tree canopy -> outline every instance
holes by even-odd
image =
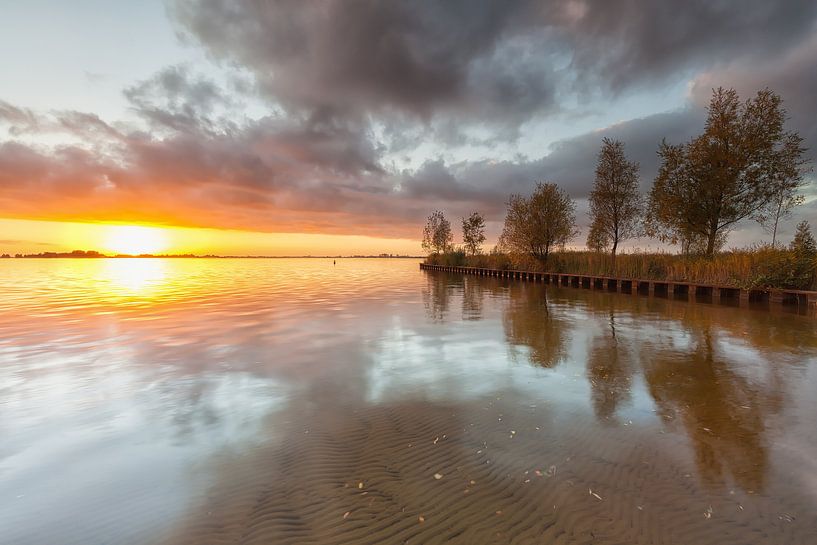
[[[717,88],[713,93],[703,134],[685,144],[673,145],[663,142],[659,150],[661,165],[649,198],[648,223],[651,233],[668,242],[699,241],[705,244],[704,253],[712,256],[720,240],[741,220],[760,217],[786,179],[788,183],[801,179],[804,165],[802,139],[796,132],[785,132],[784,127],[786,112],[779,96],[768,89],[760,90],[753,99],[741,102],[735,89]]]
[[[467,218],[462,218],[463,240],[463,245],[468,254],[475,255],[481,253],[481,247],[486,239],[484,232],[485,226],[485,221],[482,215],[478,212],[474,212]]]
[[[530,197],[519,195],[511,195],[508,204],[508,209],[500,242],[501,247],[512,252],[531,256],[545,266],[550,253],[555,246],[563,245],[577,234],[575,218],[575,204],[566,192],[553,183],[543,183],[539,182]]]
[[[614,260],[619,243],[625,240],[639,235],[642,227],[643,204],[639,191],[638,175],[639,167],[637,163],[628,161],[624,153],[624,145],[621,141],[604,138],[598,157],[594,185],[589,197],[589,212],[591,221],[587,244],[591,249],[598,250],[610,248]]]
[[[422,247],[425,251],[433,253],[445,253],[451,249],[453,240],[453,235],[451,229],[450,223],[445,217],[442,211],[436,210],[428,217],[427,222],[423,230],[423,234]]]

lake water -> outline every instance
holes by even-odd
[[[817,544],[817,320],[811,317],[423,271],[415,260],[343,259],[195,260],[2,260],[0,270],[0,541],[3,545],[444,543]]]

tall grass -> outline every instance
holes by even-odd
[[[812,259],[806,265],[792,250],[765,246],[756,247],[720,253],[712,257],[700,256],[688,256],[666,253],[630,253],[617,255],[614,267],[611,255],[588,251],[562,251],[551,254],[546,266],[526,256],[493,253],[467,257],[461,250],[445,254],[434,254],[428,257],[427,263],[448,266],[464,266],[505,270],[509,269],[546,272],[557,272],[651,280],[662,280],[750,288],[817,289],[817,260]]]

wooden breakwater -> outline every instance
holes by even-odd
[[[781,289],[747,289],[718,285],[665,280],[636,279],[578,274],[489,269],[470,267],[444,266],[421,263],[420,270],[439,271],[540,282],[563,286],[610,291],[635,295],[662,296],[672,298],[686,298],[690,300],[701,300],[715,303],[732,301],[741,304],[757,303],[784,306],[793,306],[799,309],[817,310],[817,291]]]

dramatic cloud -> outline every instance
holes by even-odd
[[[410,0],[330,0],[319,2],[228,0],[175,0],[173,11],[182,28],[219,58],[233,61],[252,70],[268,97],[294,108],[327,109],[340,113],[397,111],[424,118],[443,112],[465,112],[486,119],[509,117],[517,121],[555,108],[557,85],[566,82],[618,91],[643,83],[660,83],[675,71],[705,68],[736,57],[759,56],[771,59],[812,32],[817,5],[809,0],[774,2],[751,0],[738,3],[695,0],[680,4],[676,0],[646,1],[567,0],[547,2],[528,0],[442,0],[417,3]]]
[[[566,39],[571,45],[573,65],[580,73],[580,79],[608,86],[613,90],[620,91],[639,83],[660,83],[677,71],[691,70],[696,71],[736,58],[759,58],[772,59],[814,32],[817,4],[810,0],[784,0],[776,3],[763,0],[724,1],[702,0],[662,0],[654,1],[626,0],[621,2],[569,0],[558,4],[572,6],[577,17],[566,25]]]
[[[424,216],[441,207],[454,218],[480,209],[497,231],[509,193],[527,193],[537,180],[560,183],[582,205],[591,186],[597,152],[604,136],[624,140],[628,156],[641,164],[642,188],[646,193],[657,170],[656,150],[661,139],[682,143],[701,130],[711,86],[735,86],[745,97],[766,85],[783,95],[792,123],[817,150],[817,102],[817,2],[628,1],[624,2],[489,0],[265,2],[237,0],[174,0],[170,9],[182,35],[205,48],[212,57],[251,76],[251,83],[227,88],[182,66],[170,66],[124,90],[133,120],[103,120],[93,113],[73,111],[38,112],[0,101],[0,128],[6,127],[9,139],[0,141],[0,215],[46,219],[127,220],[256,230],[339,233],[416,238]],[[545,153],[527,157],[512,152],[527,123],[535,121],[546,131],[550,120],[563,124],[633,93],[655,93],[691,81],[688,104],[668,104],[665,113],[623,112],[622,122],[574,137],[558,139]],[[266,110],[250,117],[244,100],[258,101]],[[406,168],[395,157],[415,153],[414,167]],[[816,199],[801,210],[813,215]],[[452,159],[451,149],[466,150]]]
[[[237,2],[232,1],[176,1],[174,13],[185,29],[219,58],[235,61],[253,71],[264,94],[292,111],[321,111],[346,117],[360,117],[370,114],[407,116],[427,120],[441,110],[467,115],[482,115],[501,120],[509,116],[517,121],[555,103],[552,68],[537,33],[537,14],[532,2],[512,0],[505,2],[465,0],[420,3],[407,1],[301,2]]]

